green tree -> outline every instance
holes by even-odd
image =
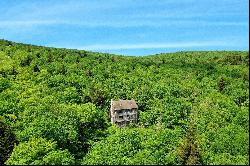
[[[69,150],[61,150],[57,149],[56,142],[51,141],[43,138],[32,138],[28,140],[30,141],[20,143],[16,146],[15,147],[10,157],[6,162],[7,165],[59,165],[67,165],[74,164],[74,157],[67,151]]]
[[[4,163],[9,157],[14,147],[15,143],[17,143],[14,133],[12,132],[10,127],[5,124],[5,123],[0,120],[0,165],[3,165]]]

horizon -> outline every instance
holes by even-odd
[[[83,1],[51,1],[47,0],[41,1],[10,1],[4,0],[0,2],[0,38],[18,43],[22,43],[48,47],[73,49],[132,56],[137,56],[152,55],[162,53],[170,53],[186,51],[249,51],[249,5],[247,0],[237,1],[238,0],[204,1],[191,0],[175,1],[171,0],[167,2],[154,1],[119,1],[109,0],[104,2],[87,0]]]
[[[60,49],[66,49],[71,50],[84,51],[96,53],[107,54],[115,55],[120,56],[129,56],[133,57],[134,56],[134,57],[138,56],[136,57],[145,56],[152,56],[162,54],[171,54],[185,52],[183,53],[188,52],[249,52],[249,50],[189,50],[185,51],[179,50],[181,51],[164,52],[160,52],[152,54],[143,55],[126,55],[115,53],[104,52],[88,50],[73,48],[56,47],[47,46],[31,44],[29,43],[24,43],[12,41],[5,39],[0,39],[0,40],[14,43],[18,44],[29,45],[36,47],[40,47]]]

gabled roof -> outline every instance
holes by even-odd
[[[113,110],[129,109],[137,108],[135,109],[139,108],[138,107],[135,101],[136,100],[120,100],[116,101],[112,100],[111,103]]]

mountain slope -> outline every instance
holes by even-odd
[[[0,162],[8,164],[143,164],[248,164],[249,128],[248,124],[249,80],[249,52],[237,51],[181,52],[139,57],[131,57],[76,50],[52,48],[22,44],[1,40],[0,45],[0,111],[1,125],[0,130],[9,133],[0,138],[0,157]],[[138,103],[140,116],[138,124],[120,129],[110,124],[108,117],[109,104],[111,99],[135,99]],[[8,136],[15,134],[15,140],[9,140]],[[13,149],[14,142],[18,143]]]

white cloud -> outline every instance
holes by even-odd
[[[23,26],[33,26],[46,25],[51,25],[60,23],[56,21],[43,20],[45,21],[41,20],[36,20],[38,21],[33,20],[31,21],[0,21],[0,28],[3,27],[1,28],[6,27],[14,27],[12,28]]]
[[[137,3],[131,0],[123,1],[107,1],[103,2],[97,1],[82,1],[69,0],[65,1],[43,1],[19,2],[13,6],[7,7],[1,12],[0,10],[0,28],[12,28],[10,29],[18,28],[23,26],[28,27],[55,25],[75,25],[85,27],[112,27],[116,28],[131,27],[139,27],[146,26],[151,27],[174,26],[242,26],[247,26],[249,21],[226,21],[222,22],[218,21],[206,21],[204,17],[233,16],[237,13],[236,11],[228,12],[227,13],[210,9],[208,10],[202,10],[204,5],[200,6],[201,4],[197,6],[192,5],[196,0],[186,0],[179,2],[172,0],[164,2],[158,1],[143,3]],[[165,5],[167,9],[159,8],[159,10],[155,10],[154,7],[158,7],[162,5]],[[136,7],[136,11],[132,9]],[[174,5],[172,8],[170,4]]]
[[[215,46],[231,46],[235,44],[233,43],[227,43],[220,41],[210,41],[208,42],[191,42],[167,43],[153,43],[135,44],[102,44],[88,45],[76,48],[78,49],[87,50],[114,50],[131,49],[147,49],[168,48],[191,48],[196,47]]]
[[[92,22],[90,21],[81,21],[59,20],[34,20],[22,21],[18,21],[12,20],[14,21],[7,20],[9,21],[0,21],[0,28],[13,28],[11,29],[22,27],[33,27],[38,26],[59,25],[70,25],[74,26],[74,25],[78,26],[87,27],[111,27],[115,28],[136,27],[141,27],[146,26],[153,27],[174,26],[194,26],[192,25],[201,26],[249,26],[249,22],[220,22],[200,21],[195,21],[177,20],[179,21],[172,20],[160,22],[155,21],[151,20],[133,21],[134,20],[128,21],[123,20],[117,21],[110,21],[102,22],[93,20]]]

